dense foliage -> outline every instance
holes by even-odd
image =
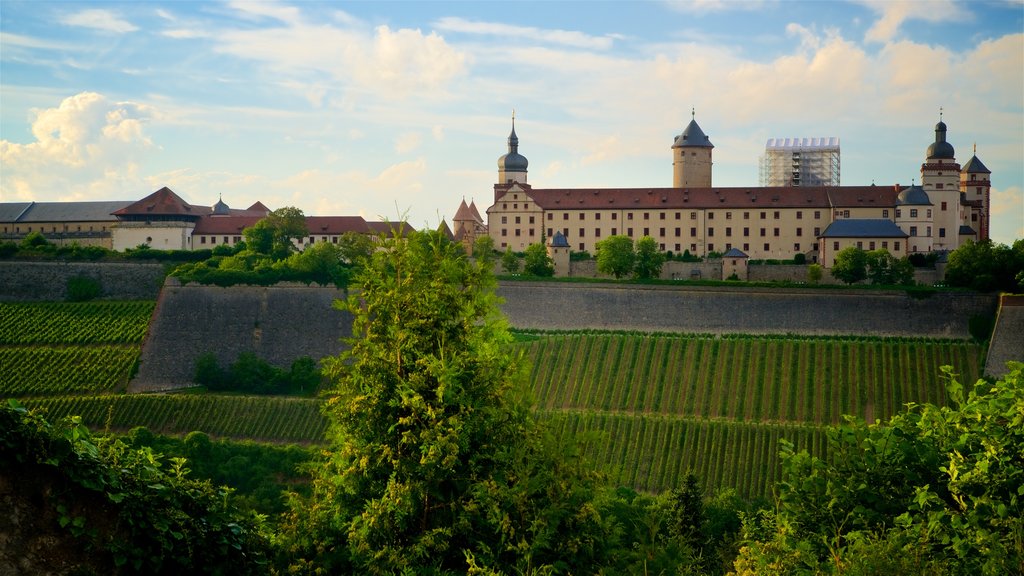
[[[184,458],[166,460],[148,448],[134,449],[119,440],[92,436],[76,417],[54,425],[12,402],[0,408],[0,470],[26,496],[9,503],[21,512],[7,521],[22,523],[16,537],[22,538],[37,530],[52,533],[57,544],[44,553],[48,555],[63,555],[62,562],[73,561],[78,573],[139,574],[264,574],[269,545],[262,531],[260,518],[243,516],[231,503],[230,490],[190,479]],[[36,489],[35,498],[24,493]],[[41,564],[51,558],[35,558]]]
[[[867,279],[874,285],[914,285],[913,266],[908,258],[895,258],[888,250],[882,249],[868,251],[852,246],[839,251],[836,255],[831,272],[832,276],[848,284],[852,284]]]
[[[636,241],[635,246],[635,262],[633,274],[636,279],[645,280],[659,277],[665,260],[664,254],[659,251],[656,241],[651,236],[644,236]]]
[[[326,460],[314,471],[313,498],[297,504],[287,533],[284,554],[294,570],[333,573],[461,573],[473,566],[537,570],[544,566],[585,573],[601,552],[600,517],[589,511],[593,485],[574,459],[567,457],[534,420],[522,388],[517,358],[506,349],[510,338],[496,305],[493,278],[486,268],[470,262],[459,246],[433,232],[417,232],[383,241],[358,279],[355,292],[341,305],[355,317],[349,348],[328,370],[338,385],[326,408],[331,424]]]
[[[226,391],[252,394],[293,395],[314,395],[321,385],[321,373],[314,360],[309,357],[303,357],[295,360],[287,370],[280,369],[259,358],[253,352],[242,352],[226,371],[219,364],[215,354],[209,352],[200,356],[196,362],[195,383],[205,386],[212,391]]]
[[[912,404],[885,423],[871,424],[852,418],[829,431],[828,459],[820,459],[783,442],[781,455],[784,469],[776,512],[748,517],[744,529],[747,540],[736,563],[737,574],[929,574],[997,575],[1024,574],[1024,364],[1014,363],[1006,377],[993,383],[982,381],[966,387],[947,371],[951,405]]]
[[[527,275],[542,277],[549,277],[554,275],[554,264],[551,258],[547,253],[547,249],[543,243],[534,243],[527,247],[524,256],[524,271]]]
[[[610,275],[617,279],[632,274],[636,257],[631,238],[624,235],[612,235],[596,243],[597,272]]]
[[[945,281],[952,286],[966,287],[980,291],[1000,291],[1018,293],[1024,290],[1024,239],[1017,239],[1011,247],[1001,244],[995,244],[989,240],[978,242],[969,241],[949,254],[945,274]]]
[[[122,439],[133,448],[150,448],[154,452],[163,454],[165,459],[187,458],[192,478],[209,481],[216,486],[230,486],[233,490],[233,502],[240,509],[254,511],[268,516],[268,521],[274,521],[277,515],[286,510],[285,490],[304,492],[308,487],[308,475],[303,469],[313,456],[313,449],[299,446],[261,443],[212,438],[203,432],[193,431],[184,436],[167,436],[154,434],[144,427],[135,427]]]

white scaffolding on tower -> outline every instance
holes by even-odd
[[[836,137],[824,137],[822,138],[771,138],[766,142],[765,155],[761,158],[759,174],[760,186],[840,186],[840,140]]]

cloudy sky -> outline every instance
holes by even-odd
[[[232,207],[245,207],[258,200],[273,208],[294,205],[311,214],[396,218],[405,213],[416,226],[432,226],[452,216],[463,197],[486,209],[492,199],[497,157],[505,152],[513,108],[521,151],[530,161],[529,181],[536,187],[624,187],[671,186],[671,142],[689,121],[692,112],[715,146],[715,186],[758,185],[758,159],[768,138],[836,136],[842,141],[842,184],[908,184],[917,179],[941,109],[960,163],[976,153],[993,173],[993,237],[1007,243],[1024,236],[1024,1],[1014,0],[957,2],[950,0],[815,2],[784,1],[542,2],[53,2],[0,0],[0,201],[134,200],[167,185],[191,203],[212,205],[220,195]]]

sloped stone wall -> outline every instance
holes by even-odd
[[[288,368],[296,359],[307,356],[319,361],[322,357],[338,355],[342,348],[340,338],[351,335],[351,316],[332,307],[333,301],[345,295],[337,289],[290,283],[283,283],[269,287],[239,286],[224,288],[214,286],[182,285],[175,278],[169,278],[160,296],[140,358],[139,371],[130,384],[131,391],[153,391],[185,387],[192,383],[197,358],[207,352],[213,352],[222,366],[231,365],[242,352],[253,352],[260,358],[280,368]]]
[[[164,281],[165,271],[163,264],[142,262],[46,262],[0,261],[0,301],[61,301],[67,299],[67,283],[70,278],[85,277],[98,281],[101,287],[100,299],[151,300],[156,298]]]
[[[1010,361],[1024,362],[1024,296],[1010,295],[1002,295],[1000,305],[991,340],[986,363],[986,374],[995,377],[999,377],[1008,373],[1006,363]]]
[[[503,309],[514,327],[546,329],[603,329],[705,333],[912,336],[968,338],[968,320],[974,314],[993,314],[996,303],[996,296],[965,293],[938,293],[918,300],[900,291],[875,291],[795,289],[790,290],[718,287],[704,287],[564,284],[532,282],[506,282],[499,286],[498,294],[506,300]]]

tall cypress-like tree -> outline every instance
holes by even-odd
[[[465,573],[469,562],[493,567],[587,561],[601,540],[595,533],[600,522],[582,512],[591,497],[584,476],[547,441],[533,418],[523,390],[519,358],[508,349],[511,339],[494,294],[495,281],[487,266],[471,262],[460,247],[434,232],[417,232],[384,240],[354,283],[352,295],[338,305],[355,316],[348,350],[327,367],[337,386],[325,409],[331,423],[327,456],[315,473],[312,501],[296,508],[285,552],[299,569],[348,570],[366,573]]]

